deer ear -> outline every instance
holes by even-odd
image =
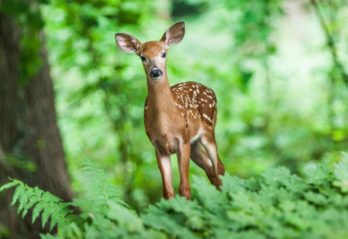
[[[172,45],[179,43],[183,38],[185,34],[185,23],[182,21],[174,24],[165,32],[161,39],[167,46],[168,47],[170,47]]]
[[[116,33],[115,36],[116,42],[119,48],[123,51],[127,53],[137,53],[140,51],[141,43],[134,37],[130,35],[123,33]]]

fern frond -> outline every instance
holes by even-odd
[[[18,201],[20,196],[24,193],[24,187],[25,187],[23,183],[21,183],[17,185],[12,198],[11,205],[13,205]]]
[[[21,181],[14,179],[10,179],[10,182],[9,182],[5,184],[0,187],[0,192],[4,191],[17,186],[17,185],[21,184]]]
[[[108,200],[114,200],[112,201],[122,202],[121,197],[122,193],[116,186],[112,184],[110,178],[106,174],[95,162],[91,161],[87,161],[83,163],[81,171],[77,173],[77,177],[81,183],[85,197],[91,201],[102,202],[107,203]]]
[[[33,188],[18,180],[14,180],[2,186],[1,189],[5,190],[15,186],[15,190],[13,195],[11,204],[13,205],[17,204],[17,213],[23,217],[25,217],[30,209],[32,212],[32,223],[34,223],[41,214],[42,222],[42,226],[43,228],[50,219],[50,229],[52,229],[59,224],[63,226],[69,223],[69,217],[70,211],[68,208],[69,204],[62,201],[62,200],[48,192],[45,192],[37,187]]]
[[[348,178],[348,160],[344,160],[334,168],[322,165],[323,170],[318,171],[308,170],[310,178],[300,178],[284,168],[277,168],[266,171],[262,176],[251,179],[241,179],[227,174],[222,178],[223,184],[221,191],[199,178],[194,178],[193,187],[195,192],[194,200],[188,202],[185,198],[177,197],[168,201],[164,200],[149,207],[143,214],[139,215],[118,198],[116,187],[110,181],[105,173],[92,163],[87,163],[80,172],[85,194],[70,203],[66,203],[57,197],[36,187],[32,188],[19,181],[11,182],[2,187],[2,191],[15,186],[12,203],[18,205],[18,213],[24,217],[32,209],[32,222],[41,216],[42,226],[48,224],[51,230],[57,226],[57,235],[40,235],[45,239],[60,238],[70,238],[74,239],[91,238],[142,238],[147,239],[162,238],[245,238],[325,238],[334,234],[339,238],[348,238],[348,201],[345,191],[339,190],[336,186],[343,187]],[[68,206],[80,207],[81,211],[79,215],[73,215]]]
[[[43,239],[55,239],[60,238],[55,236],[54,236],[50,234],[40,234],[40,238]]]
[[[32,223],[36,223],[35,222],[40,215],[42,211],[43,210],[45,205],[41,204],[36,204],[34,208],[33,206],[32,219]]]
[[[26,207],[23,208],[22,215],[23,219],[26,216],[29,210],[29,208],[33,208],[41,198],[43,193],[44,192],[37,187],[35,187],[31,189],[33,190],[33,191],[30,198],[28,200],[26,204]]]

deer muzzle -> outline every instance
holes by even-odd
[[[161,70],[159,68],[155,67],[153,67],[150,72],[150,77],[155,80],[159,79],[161,78],[163,74]]]

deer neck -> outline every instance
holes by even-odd
[[[173,100],[169,84],[166,73],[165,73],[161,79],[160,80],[156,80],[150,79],[148,76],[147,80],[148,96],[149,107],[156,109],[160,109],[162,111],[166,111],[166,110],[171,108],[174,104],[174,100]]]

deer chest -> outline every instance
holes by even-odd
[[[179,141],[183,134],[182,134],[185,129],[184,124],[175,115],[173,116],[165,112],[154,114],[150,109],[145,111],[145,116],[144,120],[146,132],[152,144],[162,152],[166,154],[172,154],[176,152],[178,145]]]

